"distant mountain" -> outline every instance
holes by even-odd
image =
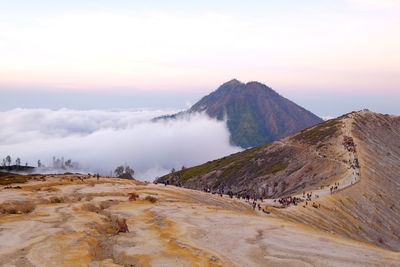
[[[323,121],[322,119],[287,99],[283,97],[267,86],[258,82],[249,82],[245,84],[235,79],[223,84],[215,91],[204,97],[187,111],[185,112],[165,117],[163,118],[174,118],[184,113],[204,112],[211,117],[220,120],[226,119],[228,128],[231,135],[231,143],[245,148],[252,147],[271,142],[290,135],[301,130],[314,125]]]

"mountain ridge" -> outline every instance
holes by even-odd
[[[185,187],[200,190],[208,188],[215,192],[222,190],[258,197],[274,199],[290,196],[302,197],[303,193],[311,193],[323,207],[305,209],[301,206],[274,209],[272,213],[274,217],[289,219],[294,222],[306,224],[315,228],[396,251],[400,249],[400,212],[398,202],[400,164],[400,116],[385,115],[364,110],[359,112],[353,112],[306,129],[278,141],[250,149],[213,161],[161,177],[159,181],[167,180],[172,184],[181,184]]]

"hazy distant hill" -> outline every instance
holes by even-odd
[[[35,171],[35,167],[31,166],[15,165],[12,165],[8,166],[0,166],[0,171],[20,172],[30,173],[34,171]]]
[[[305,128],[312,126],[323,121],[322,119],[287,99],[281,96],[273,90],[265,85],[258,82],[251,82],[244,84],[235,79],[222,85],[215,91],[203,98],[184,113],[205,112],[210,116],[219,120],[227,119],[227,123],[231,136],[232,143],[245,148],[252,147],[271,142],[290,135]],[[173,118],[181,114],[177,114],[163,118]]]

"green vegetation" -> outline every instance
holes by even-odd
[[[246,162],[271,144],[267,144],[265,145],[243,151],[217,160],[211,161],[201,165],[190,168],[185,169],[175,173],[172,175],[177,175],[181,177],[180,181],[182,182],[193,178],[199,176],[206,174],[214,170],[226,168],[224,171],[224,176],[231,172],[235,171],[243,166]],[[159,181],[162,181],[161,177]]]
[[[21,175],[17,174],[0,172],[0,185],[7,185],[15,183],[24,183],[28,181],[30,177],[30,176],[25,175]]]
[[[262,144],[268,143],[274,140],[274,138],[271,134],[269,130],[264,127],[259,123],[262,118],[258,118],[257,113],[254,108],[250,103],[246,103],[243,105],[237,105],[237,103],[231,103],[226,106],[226,109],[228,118],[227,125],[231,133],[231,138],[233,143],[239,145],[243,147],[253,147]]]
[[[284,170],[288,167],[289,164],[286,162],[275,162],[269,165],[270,170],[266,172],[268,173],[266,174],[274,174]]]
[[[263,151],[272,144],[265,145],[250,149],[216,160],[208,162],[204,164],[172,173],[158,179],[158,182],[163,182],[165,179],[170,180],[171,184],[178,183],[184,183],[189,180],[197,178],[217,170],[220,171],[219,177],[220,182],[226,179],[235,179],[246,176],[255,177],[263,175],[275,174],[288,168],[289,164],[287,158],[290,151],[286,150],[281,150],[270,152],[265,152]]]
[[[275,174],[286,169],[289,165],[287,162],[278,161],[274,161],[258,169],[256,173],[257,176],[272,174]]]
[[[311,128],[306,129],[302,131],[296,135],[291,138],[297,141],[299,141],[305,142],[305,143],[313,145],[325,139],[326,137],[331,136],[336,133],[338,129],[337,125],[340,124],[340,120],[336,119],[334,119],[318,125]]]

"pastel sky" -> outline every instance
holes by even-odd
[[[257,80],[270,86],[285,96],[321,115],[337,114],[343,111],[334,111],[333,103],[325,102],[328,95],[339,106],[342,93],[351,92],[351,97],[358,97],[377,111],[400,114],[400,42],[400,0],[347,0],[211,1],[54,1],[0,1],[0,105],[6,107],[23,106],[28,102],[16,101],[18,92],[48,94],[91,94],[144,95],[148,97],[157,92],[168,97],[170,91],[184,105],[215,89],[222,83],[233,78],[245,81]],[[343,110],[361,107],[361,105],[348,105]],[[331,104],[330,110],[323,111]]]

